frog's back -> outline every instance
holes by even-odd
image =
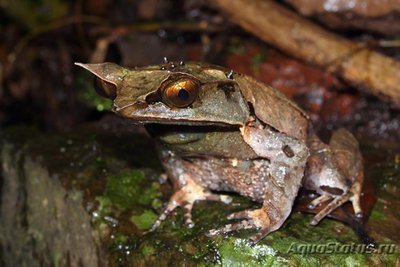
[[[287,134],[297,139],[305,141],[307,136],[307,132],[309,123],[309,117],[303,110],[279,91],[256,80],[246,75],[242,75],[237,79],[235,79],[239,85],[242,93],[244,97],[254,110],[254,112],[258,119],[279,131]]]
[[[205,63],[191,62],[189,64],[207,73],[213,73],[213,75],[221,77],[225,76],[226,79],[231,79],[238,84],[243,96],[248,104],[250,105],[258,119],[279,131],[287,134],[302,141],[306,141],[309,122],[309,118],[305,111],[304,111],[277,89],[271,87],[249,76],[241,74],[235,74],[230,77],[226,77],[230,71],[223,67]]]

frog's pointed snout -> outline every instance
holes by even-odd
[[[112,99],[115,99],[117,94],[117,87],[121,82],[124,68],[116,64],[112,63],[108,63],[88,64],[76,62],[74,64],[83,68],[91,72],[96,76],[95,83],[95,89],[101,96]]]

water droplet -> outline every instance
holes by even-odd
[[[229,79],[233,79],[233,72],[234,74],[233,70],[230,70],[226,75],[227,78]]]
[[[168,37],[168,34],[166,30],[162,29],[161,28],[158,32],[158,35],[159,37],[164,39]]]

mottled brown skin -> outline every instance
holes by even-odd
[[[332,200],[325,208],[315,216],[311,223],[315,224],[332,211],[346,201],[351,200],[357,214],[361,214],[359,207],[359,198],[362,181],[362,165],[357,143],[353,136],[344,130],[340,130],[334,133],[329,146],[321,142],[312,132],[307,114],[278,91],[247,76],[238,74],[220,67],[194,62],[184,63],[165,62],[164,64],[132,69],[126,69],[111,63],[95,64],[78,64],[95,74],[99,79],[102,94],[106,95],[113,99],[113,109],[119,115],[140,123],[144,123],[149,131],[159,142],[160,157],[167,173],[175,188],[175,192],[152,229],[156,229],[169,213],[179,206],[184,210],[185,224],[190,227],[194,225],[190,215],[194,203],[199,200],[208,200],[230,202],[230,198],[210,191],[233,191],[262,204],[262,208],[238,212],[227,217],[238,221],[208,232],[209,236],[241,229],[258,229],[258,233],[250,238],[252,242],[257,242],[270,232],[279,229],[290,214],[295,197],[303,183],[307,188],[317,191],[321,196],[309,205],[314,206],[328,200]]]
[[[310,203],[309,208],[312,208],[322,203],[333,199],[333,201],[326,205],[323,210],[316,215],[310,223],[316,225],[325,216],[344,203],[350,200],[352,202],[354,211],[357,217],[362,217],[362,211],[360,205],[360,199],[364,175],[363,168],[362,158],[357,141],[351,133],[344,129],[339,129],[333,133],[330,141],[329,146],[321,142],[316,135],[312,134],[308,140],[308,144],[311,154],[307,162],[305,188],[313,190],[321,195]]]

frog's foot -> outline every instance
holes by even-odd
[[[311,225],[316,225],[325,217],[337,208],[346,202],[351,201],[355,214],[357,218],[362,218],[362,211],[360,205],[361,186],[360,183],[355,183],[348,192],[343,194],[339,196],[326,195],[322,195],[318,197],[311,202],[308,207],[312,209],[318,205],[329,200],[333,198],[333,200],[329,203],[318,213],[314,217],[310,222]]]
[[[309,210],[310,209],[313,209],[319,205],[331,199],[331,196],[329,195],[320,195],[320,196],[311,201],[308,205]]]
[[[255,244],[271,232],[279,228],[280,225],[274,224],[278,227],[272,227],[271,221],[270,217],[263,207],[259,209],[243,211],[231,214],[227,218],[230,220],[242,220],[237,222],[226,225],[220,228],[210,230],[205,234],[209,237],[234,231],[248,229],[255,229],[259,230],[257,234],[253,235],[249,240],[251,244]]]
[[[201,186],[195,183],[191,178],[187,178],[186,185],[181,188],[172,195],[168,203],[161,214],[151,228],[150,231],[153,231],[160,226],[161,222],[165,220],[170,213],[178,207],[181,207],[183,212],[184,223],[187,227],[191,228],[195,225],[192,219],[192,209],[195,202],[200,200],[219,201],[229,204],[232,200],[231,197],[224,195],[214,194],[205,189]]]

